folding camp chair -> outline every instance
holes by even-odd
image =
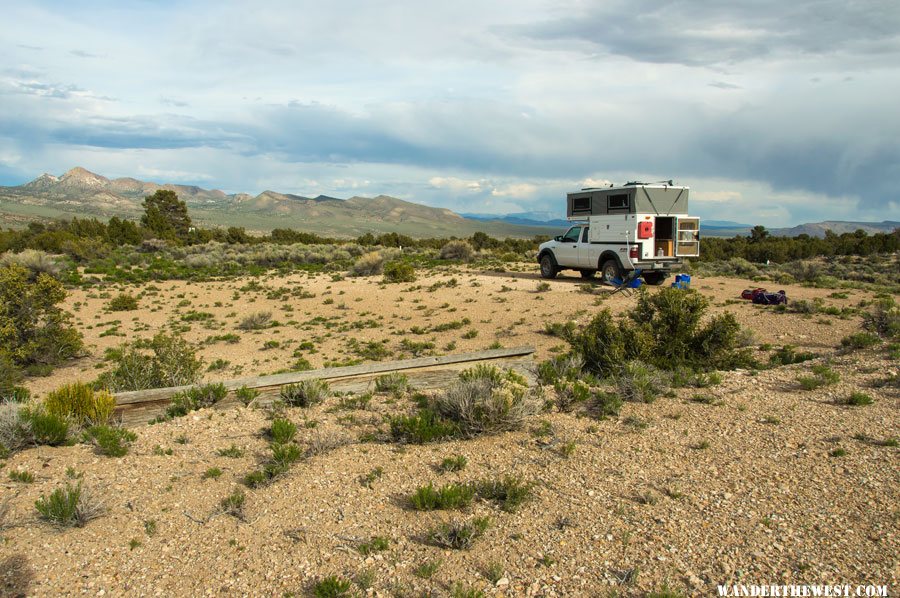
[[[642,283],[640,276],[641,276],[642,269],[635,269],[621,278],[617,277],[606,282],[615,288],[612,294],[615,294],[620,292],[627,296],[633,294],[634,290],[640,287]]]

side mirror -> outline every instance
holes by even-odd
[[[558,242],[562,242],[562,238],[564,238],[560,235],[558,235],[554,237],[554,241]]]

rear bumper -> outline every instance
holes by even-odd
[[[647,271],[663,271],[667,272],[681,269],[682,265],[681,260],[665,260],[656,260],[652,261],[632,261],[632,264],[635,269],[641,269]]]

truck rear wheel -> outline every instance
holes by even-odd
[[[613,279],[620,279],[621,275],[621,272],[615,259],[609,259],[602,263],[601,270],[602,279],[607,282],[612,282]]]
[[[648,285],[657,286],[662,285],[665,280],[667,276],[665,272],[647,272],[642,274],[642,277]]]
[[[547,254],[540,259],[540,265],[541,277],[547,279],[551,279],[555,278],[558,272],[558,269],[551,255]]]

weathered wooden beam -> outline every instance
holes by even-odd
[[[512,369],[524,375],[533,383],[532,360],[534,349],[528,346],[509,349],[488,350],[471,353],[383,362],[351,366],[228,380],[221,383],[229,390],[229,395],[217,404],[216,408],[227,408],[238,404],[233,391],[244,386],[260,391],[257,404],[268,404],[278,398],[282,386],[304,380],[315,379],[327,380],[334,391],[360,393],[371,389],[377,376],[392,372],[404,372],[409,378],[412,386],[423,391],[445,387],[454,381],[461,370],[471,367],[475,362],[489,362],[504,368]],[[174,395],[192,386],[175,387],[116,393],[116,416],[127,426],[143,424],[163,413]]]

